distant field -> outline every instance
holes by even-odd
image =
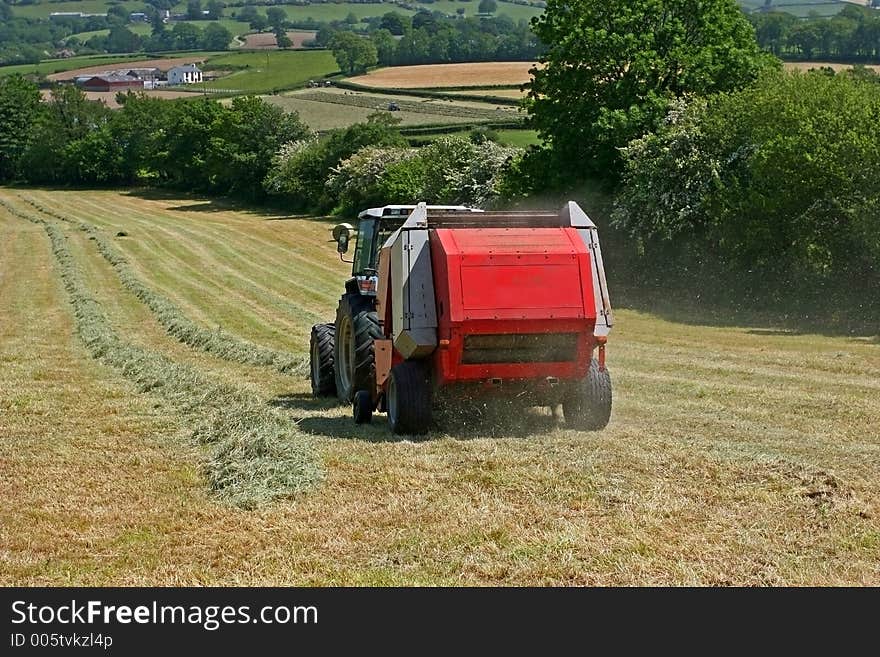
[[[440,92],[450,94],[459,95],[482,96],[493,96],[503,98],[511,98],[518,99],[523,97],[526,94],[518,89],[511,89],[483,88],[475,87],[475,88],[445,92]]]
[[[513,146],[524,148],[533,145],[538,145],[540,142],[537,131],[533,130],[497,130],[498,137],[498,141],[504,145]]]
[[[803,71],[825,67],[829,67],[838,72],[853,69],[853,64],[846,64],[830,62],[784,62],[784,68],[791,70],[801,70]],[[866,65],[865,68],[871,69],[880,74],[880,65]]]
[[[106,13],[109,7],[115,5],[124,7],[130,12],[142,11],[145,2],[136,0],[127,0],[115,1],[111,4],[108,0],[76,0],[61,2],[48,2],[44,1],[28,5],[18,4],[12,7],[14,16],[26,18],[46,18],[53,12],[78,12],[99,14]]]
[[[244,40],[244,48],[249,49],[277,49],[277,41],[274,33],[253,33],[247,35]],[[291,40],[293,48],[303,48],[305,42],[314,40],[316,33],[315,31],[287,31],[287,37]]]
[[[389,103],[395,102],[401,109],[392,113],[405,126],[447,123],[467,123],[496,120],[511,120],[517,117],[516,109],[508,107],[500,109],[485,103],[421,99],[409,96],[399,96],[346,91],[332,88],[316,90],[306,89],[279,96],[266,96],[268,101],[289,111],[297,111],[302,120],[314,130],[325,130],[343,127],[364,120],[372,113],[378,111],[388,111]]]
[[[85,68],[98,68],[117,63],[132,64],[143,59],[143,53],[134,55],[95,55],[79,57],[74,57],[67,59],[48,60],[35,64],[25,64],[0,67],[0,75],[17,74],[27,75],[32,74],[50,75]]]
[[[529,81],[530,77],[528,71],[535,64],[528,62],[482,62],[476,63],[441,64],[413,66],[403,66],[378,69],[365,75],[351,78],[351,82],[365,86],[408,89],[442,87],[484,87],[488,85],[504,85],[521,84]]]
[[[258,93],[293,87],[314,78],[321,78],[338,71],[338,67],[330,51],[267,51],[260,52],[232,52],[211,57],[208,63],[214,69],[236,71],[229,75],[203,85],[206,89],[227,90],[248,93]]]
[[[142,93],[149,97],[164,99],[192,98],[200,95],[198,91],[191,92],[175,90],[146,90]],[[111,91],[109,92],[84,92],[85,97],[90,100],[101,102],[111,109],[118,109],[120,106],[116,99],[117,91]],[[52,92],[48,88],[41,91],[43,98],[48,98]]]
[[[773,0],[771,7],[772,11],[781,11],[801,17],[806,17],[812,13],[821,16],[834,16],[849,4],[866,4],[862,2],[849,3],[844,1],[828,0],[795,0],[785,1]],[[757,11],[766,6],[764,0],[737,0],[746,12]]]

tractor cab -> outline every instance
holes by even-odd
[[[352,261],[352,278],[346,288],[356,288],[359,295],[376,296],[379,251],[388,238],[396,232],[416,207],[412,205],[390,205],[379,208],[370,208],[359,213],[357,229],[349,223],[338,224],[333,230],[333,238],[337,243],[337,249],[341,256],[348,251],[352,236],[355,241],[354,255]],[[482,212],[465,206],[429,206],[433,211],[470,212]]]

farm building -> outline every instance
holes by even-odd
[[[103,75],[93,76],[81,82],[81,86],[84,91],[101,92],[131,89],[144,89],[144,81],[137,78],[125,75],[110,74],[112,75]]]
[[[125,75],[142,80],[159,80],[164,78],[164,75],[159,68],[132,68],[123,74]]]
[[[188,64],[172,68],[168,71],[167,76],[168,84],[172,85],[179,84],[184,84],[201,83],[203,79],[202,71],[194,64]]]

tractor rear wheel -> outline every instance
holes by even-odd
[[[593,359],[590,364],[587,376],[571,388],[563,401],[563,410],[566,423],[570,427],[581,430],[594,431],[605,429],[610,419],[612,403],[612,388],[610,375],[607,369],[600,370],[597,359]]]
[[[310,346],[310,363],[312,394],[316,397],[322,397],[335,396],[336,392],[334,365],[334,352],[335,324],[317,324],[312,327]]]
[[[372,390],[375,378],[374,339],[383,337],[377,314],[373,308],[372,300],[358,295],[346,295],[340,300],[335,327],[335,380],[337,397],[342,401],[348,403],[353,401],[355,393],[359,390]]]
[[[387,415],[391,432],[398,435],[405,434],[422,435],[428,432],[432,419],[432,403],[431,386],[426,368],[420,363],[415,361],[405,361],[392,368],[388,382],[387,401]]]

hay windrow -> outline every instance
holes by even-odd
[[[200,443],[213,446],[204,466],[205,476],[215,494],[221,499],[243,508],[253,508],[267,502],[309,489],[322,477],[322,471],[312,444],[289,420],[270,409],[255,396],[231,385],[216,382],[193,368],[177,363],[163,354],[136,346],[123,340],[112,327],[99,302],[92,297],[82,278],[63,231],[50,221],[22,213],[0,199],[0,205],[12,215],[42,226],[48,235],[61,280],[71,302],[77,332],[92,356],[119,371],[136,385],[139,391],[153,393],[167,401],[194,427],[193,438]]]
[[[70,219],[25,197],[20,198],[44,215],[76,225],[94,241],[99,252],[110,264],[124,286],[148,307],[169,335],[187,345],[228,361],[250,365],[271,367],[283,374],[304,375],[308,374],[308,363],[306,357],[259,346],[218,329],[214,330],[203,327],[189,319],[173,302],[153,290],[141,280],[126,258],[113,245],[100,229],[84,221]]]

